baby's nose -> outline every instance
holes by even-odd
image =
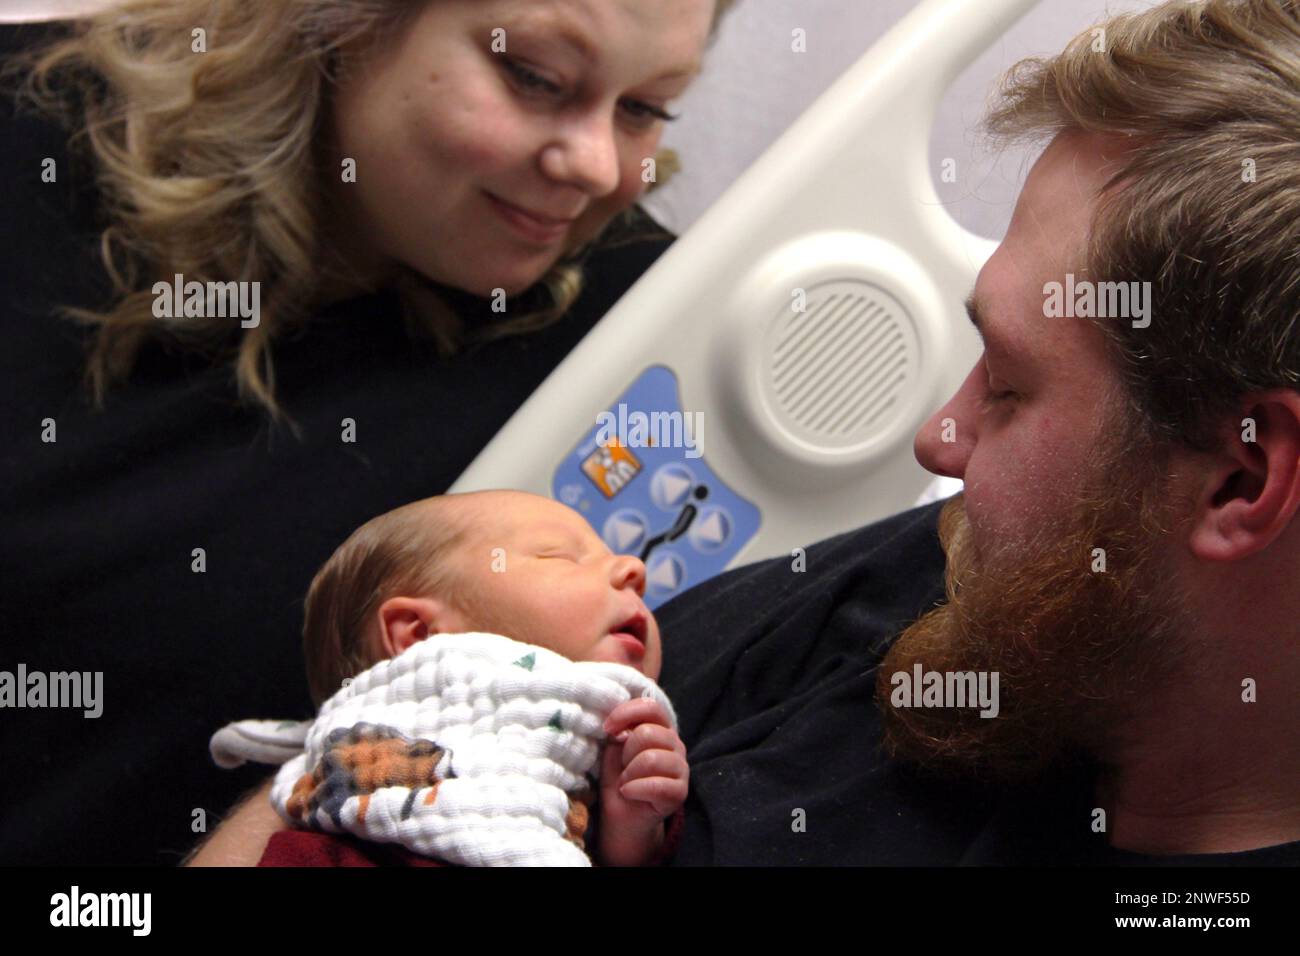
[[[644,563],[634,555],[616,555],[612,577],[612,585],[619,590],[632,585],[640,596],[644,594],[646,579],[646,569]]]

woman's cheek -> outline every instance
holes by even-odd
[[[471,177],[482,178],[481,173],[489,175],[503,165],[507,148],[505,144],[509,133],[498,124],[488,127],[475,127],[471,123],[449,129],[445,128],[430,144],[447,171],[457,171]]]
[[[441,105],[421,127],[425,131],[426,145],[459,171],[472,176],[485,172],[490,174],[522,158],[530,132],[527,118],[519,115],[515,103],[484,83],[480,86],[457,89],[454,94],[427,100]]]
[[[647,185],[641,178],[642,167],[639,163],[623,170],[619,186],[614,192],[595,201],[575,226],[570,243],[571,248],[577,248],[595,238],[614,218],[637,202],[645,194]]]

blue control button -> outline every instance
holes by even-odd
[[[644,516],[632,509],[620,509],[606,520],[602,529],[602,537],[611,550],[617,553],[633,553],[639,551],[647,536],[649,525]]]
[[[731,521],[725,509],[717,506],[707,506],[702,508],[689,530],[689,540],[700,552],[711,553],[721,550],[726,544],[731,534]]]
[[[681,589],[686,582],[686,566],[682,558],[672,551],[660,550],[653,554],[647,564],[647,592],[657,597],[667,597]]]
[[[651,480],[651,496],[657,506],[664,511],[677,512],[686,501],[696,483],[695,478],[689,468],[680,464],[669,464],[657,469]]]

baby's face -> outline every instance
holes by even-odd
[[[657,680],[662,662],[660,638],[656,621],[643,602],[647,569],[636,556],[614,554],[577,512],[551,499],[519,492],[493,491],[462,498],[452,507],[474,509],[466,514],[470,529],[468,541],[454,560],[472,609],[472,627],[545,647],[575,661],[607,661],[631,666]]]

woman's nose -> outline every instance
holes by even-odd
[[[946,404],[921,426],[914,439],[914,454],[920,464],[929,471],[938,475],[964,480],[965,469],[978,439],[977,393],[980,386],[978,380],[980,364],[977,364],[959,389]]]
[[[617,189],[621,176],[612,118],[592,110],[567,123],[558,137],[545,148],[542,155],[543,172],[551,179],[575,186],[593,197],[604,197]]]

